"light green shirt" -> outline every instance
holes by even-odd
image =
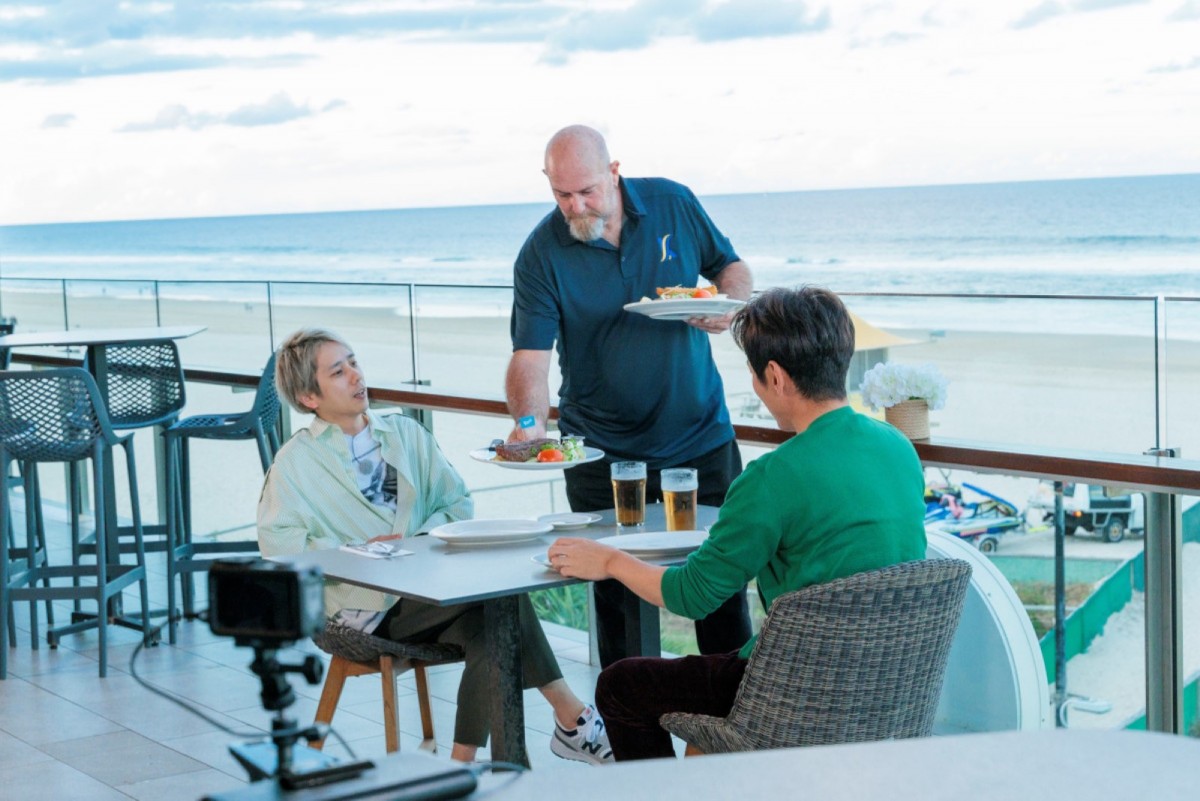
[[[318,418],[307,428],[296,433],[279,451],[267,475],[258,507],[257,528],[261,553],[267,557],[338,547],[390,534],[413,536],[445,523],[472,518],[474,504],[463,481],[443,455],[432,435],[417,422],[401,414],[382,416],[367,411],[372,440],[380,444],[382,459],[397,470],[397,507],[394,515],[368,501],[359,490],[350,451],[341,429]],[[331,616],[341,609],[386,610],[397,601],[393,596],[327,579],[325,586],[326,614]]]

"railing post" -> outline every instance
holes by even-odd
[[[1182,561],[1181,510],[1179,496],[1164,492],[1146,494],[1145,525],[1145,637],[1146,659],[1146,730],[1180,734],[1183,726],[1182,694],[1183,688],[1181,605]],[[1179,449],[1156,448],[1146,451],[1146,455],[1165,457],[1179,457]]]
[[[1065,728],[1067,724],[1065,711],[1065,706],[1068,696],[1065,636],[1066,608],[1065,603],[1065,516],[1063,504],[1064,485],[1062,481],[1054,481],[1055,554],[1054,572],[1055,614],[1054,635],[1055,651],[1055,684],[1054,703],[1056,727]]]

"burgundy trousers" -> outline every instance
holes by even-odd
[[[670,734],[659,725],[659,717],[669,712],[683,712],[725,717],[730,710],[747,665],[747,660],[733,653],[691,656],[671,659],[640,657],[622,659],[604,670],[599,676],[596,691],[596,706],[604,720],[615,759],[621,761],[675,756]]]

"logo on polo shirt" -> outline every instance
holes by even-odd
[[[673,235],[667,234],[660,237],[660,250],[661,254],[660,263],[670,261],[678,257],[678,255],[670,246],[670,241]]]

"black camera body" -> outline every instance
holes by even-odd
[[[282,564],[252,557],[234,557],[214,560],[208,574],[210,607],[209,624],[214,635],[234,637],[237,645],[276,648],[305,639],[322,630],[325,624],[322,574],[318,568]]]

